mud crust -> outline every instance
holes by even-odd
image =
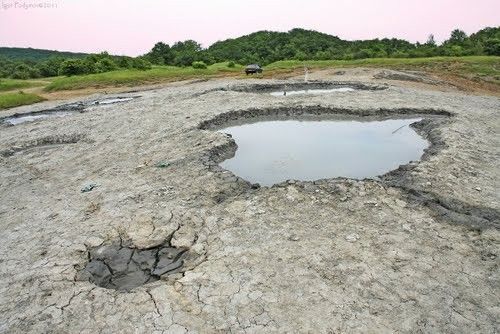
[[[0,156],[4,157],[8,157],[12,156],[17,153],[27,150],[35,148],[49,147],[54,146],[65,144],[75,144],[79,142],[85,138],[85,134],[70,134],[66,135],[49,136],[37,139],[20,143],[12,146],[8,149],[0,152]]]

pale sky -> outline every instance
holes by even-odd
[[[170,44],[180,40],[193,39],[207,46],[218,40],[239,36],[260,30],[287,31],[295,27],[317,30],[349,40],[393,37],[422,42],[432,33],[439,42],[445,40],[453,29],[459,28],[470,34],[488,26],[500,26],[500,0],[257,0],[99,0],[0,0],[0,46],[44,48],[69,51],[96,52],[107,51],[113,54],[137,55],[147,53],[158,40]],[[31,8],[41,4],[44,8]]]

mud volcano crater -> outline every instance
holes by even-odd
[[[438,128],[441,123],[446,121],[450,113],[440,110],[420,110],[412,109],[362,110],[334,109],[317,106],[308,107],[246,110],[227,112],[201,124],[199,128],[214,130],[228,135],[229,141],[227,145],[212,152],[212,159],[222,170],[226,170],[251,183],[270,186],[289,180],[304,181],[313,181],[332,178],[377,179],[396,170],[405,170],[408,165],[416,162],[430,154],[434,154],[444,144],[440,138]]]
[[[264,84],[231,85],[210,90],[201,94],[203,94],[215,91],[230,91],[246,93],[250,93],[269,94],[275,96],[313,94],[325,94],[339,92],[368,91],[375,91],[384,90],[389,87],[385,85],[367,84],[356,82],[339,82],[317,81],[311,81],[307,82],[301,81],[283,81],[283,82]]]
[[[184,248],[177,248],[172,246],[167,243],[153,248],[145,249],[139,249],[129,246],[125,246],[121,241],[89,249],[88,254],[88,262],[84,268],[80,270],[78,275],[80,280],[87,280],[100,287],[123,291],[129,291],[139,286],[156,281],[163,277],[177,273],[182,272],[185,261],[188,255],[188,250]]]

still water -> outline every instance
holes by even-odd
[[[356,89],[349,87],[338,87],[340,88],[324,89],[309,89],[305,90],[277,91],[270,93],[273,96],[283,96],[304,95],[316,95],[333,93],[340,92],[351,92],[356,90]]]
[[[234,157],[221,163],[222,167],[250,182],[268,186],[291,179],[295,180],[310,181],[327,178],[344,177],[356,179],[373,178],[384,174],[406,163],[420,159],[429,143],[408,126],[421,119],[394,119],[379,121],[300,121],[294,120],[266,121],[229,127],[218,131],[232,135],[238,146]]]

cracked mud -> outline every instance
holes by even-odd
[[[341,76],[328,71],[310,74],[311,80],[359,82],[364,85],[384,85],[386,89],[281,98],[226,89],[230,87],[283,84],[272,80],[215,80],[170,84],[160,89],[141,92],[142,98],[126,103],[90,107],[92,112],[2,128],[0,132],[0,273],[0,333],[225,333],[393,333],[494,333],[500,328],[498,302],[500,291],[499,145],[498,141],[500,100],[495,97],[467,95],[436,83],[417,82],[385,79],[385,74],[373,69],[348,69]],[[215,131],[222,126],[255,120],[305,117],[384,119],[416,116],[423,119],[412,127],[431,144],[420,161],[404,165],[376,180],[331,179],[283,182],[268,188],[253,185],[217,165],[234,154],[237,148],[233,138]],[[2,112],[2,117],[56,107],[49,103]],[[165,251],[167,272],[157,270]],[[99,184],[92,192],[80,192],[86,184]]]
[[[187,250],[164,245],[148,249],[137,249],[123,246],[119,243],[92,248],[89,252],[89,261],[84,270],[80,272],[80,279],[87,279],[93,283],[101,287],[112,289],[128,291],[139,286],[158,280],[161,276],[180,272],[187,254]]]

